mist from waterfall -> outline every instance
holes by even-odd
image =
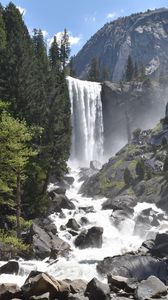
[[[101,90],[101,84],[94,82],[84,81],[70,77],[67,77],[71,107],[72,129],[72,137],[71,156],[70,161],[76,161],[80,166],[89,164],[89,162],[93,160],[102,161],[103,155],[103,118],[102,113]]]

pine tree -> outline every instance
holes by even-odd
[[[133,180],[133,178],[129,169],[127,168],[125,168],[124,173],[124,181],[126,185],[126,186],[130,186],[132,184]]]
[[[2,171],[0,175],[0,190],[1,196],[4,192],[9,193],[9,196],[15,199],[16,209],[17,233],[17,237],[20,238],[20,227],[21,205],[21,188],[22,184],[25,180],[26,172],[26,167],[29,161],[30,157],[36,155],[37,153],[31,149],[28,145],[32,138],[32,135],[27,127],[25,122],[15,119],[5,112],[1,113],[0,128],[0,166]]]
[[[136,167],[136,173],[141,181],[142,179],[143,181],[145,174],[145,168],[144,161],[141,159],[137,162]]]
[[[95,56],[94,58],[92,58],[90,65],[90,67],[88,75],[88,80],[91,81],[100,82],[100,70],[98,60]]]
[[[59,72],[61,63],[60,58],[60,51],[57,41],[56,36],[54,36],[54,39],[49,50],[49,57],[50,63],[52,67],[53,68],[58,70]]]
[[[68,33],[66,29],[65,28],[61,38],[60,54],[60,57],[63,69],[64,70],[66,71],[65,68],[69,59],[70,51],[70,46],[69,37]]]
[[[14,115],[22,118],[26,118],[29,114],[29,106],[32,101],[35,97],[33,70],[34,70],[32,56],[33,58],[33,51],[31,39],[27,29],[22,19],[22,17],[19,11],[14,4],[10,3],[3,12],[4,21],[6,30],[6,48],[1,66],[0,83],[2,82],[2,87],[0,90],[0,97],[5,100],[12,101],[11,110]]]
[[[126,67],[125,78],[126,82],[128,82],[132,80],[134,75],[134,67],[132,59],[130,55],[129,54]]]

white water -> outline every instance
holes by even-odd
[[[63,211],[66,216],[65,220],[61,218],[56,214],[50,216],[53,221],[57,226],[59,233],[58,232],[59,237],[68,242],[71,246],[72,251],[68,259],[62,258],[60,257],[58,262],[50,265],[47,259],[43,261],[20,261],[20,269],[19,276],[9,275],[0,275],[0,282],[13,282],[22,285],[31,270],[45,271],[52,275],[58,279],[65,279],[63,278],[75,279],[79,278],[89,280],[96,276],[101,280],[105,280],[99,276],[96,270],[96,261],[101,260],[105,257],[124,253],[133,250],[137,250],[145,239],[155,236],[157,231],[165,232],[168,228],[168,221],[161,222],[160,227],[152,227],[147,233],[143,228],[139,235],[134,235],[135,220],[142,210],[151,207],[157,212],[162,212],[154,204],[138,203],[134,210],[134,217],[131,219],[126,219],[120,223],[119,229],[115,227],[110,220],[110,216],[113,210],[101,210],[102,203],[106,200],[105,198],[97,199],[83,197],[78,193],[81,183],[77,180],[79,179],[78,170],[73,170],[71,174],[75,179],[75,182],[67,192],[68,199],[74,199],[73,202],[76,207],[76,211],[71,211],[64,209]],[[80,229],[89,228],[93,226],[100,226],[104,228],[103,237],[103,244],[102,248],[89,248],[81,250],[74,247],[74,241],[75,237],[72,237],[66,230],[64,231],[59,230],[61,225],[65,225],[72,216],[80,223],[80,217],[86,216],[89,221],[89,224]],[[86,207],[89,206],[94,206],[95,212],[89,213],[86,214],[80,207]]]
[[[103,119],[102,114],[101,91],[101,84],[94,82],[84,81],[70,77],[67,77],[67,80],[69,89],[69,93],[71,104],[72,127],[73,129],[72,136],[71,161],[76,160],[80,166],[89,164],[89,162],[93,160],[102,161],[103,153]]]

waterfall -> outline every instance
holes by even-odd
[[[70,77],[67,77],[67,79],[71,104],[72,133],[71,159],[76,161],[81,164],[88,164],[90,161],[95,160],[102,161],[103,155],[103,119],[102,114],[101,91],[101,84],[94,82],[84,81]]]

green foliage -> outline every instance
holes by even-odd
[[[142,129],[138,128],[134,130],[132,134],[133,135],[133,139],[137,141],[138,141],[140,136],[141,130]]]
[[[26,220],[22,217],[20,217],[20,223],[21,229],[22,231],[26,230],[30,228],[32,224],[32,221],[30,220],[28,221]],[[8,216],[7,220],[8,218],[8,220],[11,224],[13,230],[16,230],[17,229],[16,216],[12,215],[10,216]]]
[[[20,252],[24,251],[24,252],[29,250],[29,245],[24,244],[21,239],[19,239],[16,237],[12,235],[9,235],[3,232],[5,231],[1,230],[0,231],[0,242],[2,242],[7,245],[13,246],[13,251],[22,251]]]
[[[130,186],[132,184],[133,180],[133,178],[129,169],[127,168],[125,168],[123,178],[124,176],[124,181],[126,185],[126,186]]]
[[[142,179],[143,181],[145,174],[145,167],[144,162],[141,158],[140,161],[139,159],[136,165],[136,173],[141,181]]]
[[[100,70],[98,60],[95,56],[94,58],[92,58],[90,65],[90,67],[88,75],[88,80],[91,81],[100,82]]]

